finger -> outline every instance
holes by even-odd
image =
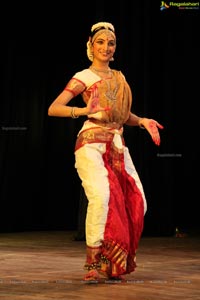
[[[160,138],[152,138],[154,143],[158,146],[160,145]]]
[[[96,83],[92,88],[91,92],[92,96],[92,97],[96,97],[96,90],[97,88]]]
[[[95,97],[98,98],[99,96],[99,94],[97,85],[95,85]]]
[[[99,95],[97,86],[96,85],[95,94],[96,98],[99,98]]]
[[[97,98],[97,87],[95,85],[94,93],[94,97]]]
[[[157,127],[161,129],[163,129],[165,127],[159,123],[157,123]]]
[[[96,95],[96,86],[94,86],[91,93],[92,94],[92,98],[95,98],[96,97],[95,93]]]
[[[97,103],[98,99],[96,97],[92,99],[92,102],[91,107],[94,109],[97,105]]]

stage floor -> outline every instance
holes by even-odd
[[[124,281],[119,281],[113,282],[102,278],[100,282],[87,284],[83,281],[84,273],[83,266],[85,262],[85,241],[74,241],[75,232],[61,231],[44,231],[38,232],[0,233],[0,299],[5,300],[44,300],[58,299],[72,300],[83,299],[88,300],[92,299],[97,300],[117,299],[128,300],[153,300],[157,299],[162,300],[195,300],[200,299],[200,236],[170,237],[142,237],[137,254],[137,267],[135,272],[126,276]]]

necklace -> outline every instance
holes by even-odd
[[[93,70],[97,73],[104,73],[109,74],[109,72],[112,76],[108,78],[106,75],[106,77],[102,76],[99,75],[105,83],[107,87],[107,89],[105,93],[104,94],[108,100],[112,101],[116,101],[116,97],[119,86],[118,87],[117,81],[115,76],[110,68],[108,70],[104,70],[98,69],[92,66],[89,68]],[[114,87],[111,87],[111,79],[113,82]]]
[[[110,79],[104,79],[105,82],[107,86],[107,92],[106,90],[105,95],[109,100],[113,101],[116,101],[116,97],[118,89],[118,85],[116,79],[116,78],[117,77],[113,76],[114,83],[114,87],[112,89],[111,87],[111,83]]]
[[[111,69],[110,68],[106,69],[99,69],[92,66],[90,68],[95,71],[98,72],[106,73],[107,74],[111,72]]]

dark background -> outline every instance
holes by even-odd
[[[133,110],[136,114],[156,119],[165,127],[161,134],[162,141],[160,147],[155,146],[146,131],[138,128],[125,127],[125,138],[134,162],[143,183],[148,203],[148,211],[145,217],[144,235],[173,235],[176,227],[183,231],[189,233],[199,229],[199,182],[198,178],[199,150],[198,141],[199,129],[199,10],[180,10],[173,8],[160,11],[161,2],[143,1],[88,1],[57,3],[44,5],[35,2],[15,3],[7,3],[1,11],[1,73],[0,134],[0,232],[39,230],[76,230],[80,193],[80,182],[74,167],[74,147],[76,135],[82,124],[84,117],[75,120],[47,116],[48,107],[74,73],[88,67],[90,63],[86,55],[86,46],[91,26],[98,21],[109,21],[115,26],[117,37],[117,49],[114,62],[109,66],[120,70],[125,74],[133,93]],[[83,105],[80,96],[72,100],[76,106]]]

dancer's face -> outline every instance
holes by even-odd
[[[92,44],[93,50],[94,59],[101,61],[110,61],[110,60],[113,56],[115,52],[116,46],[116,40],[113,34],[108,31],[106,31],[99,35],[95,39]]]

